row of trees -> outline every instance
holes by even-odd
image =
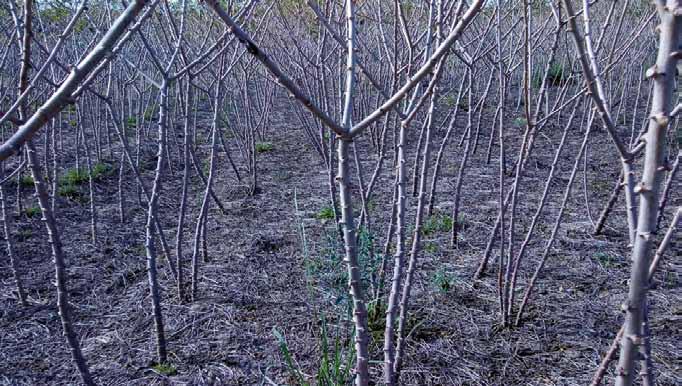
[[[438,202],[443,163],[458,164],[452,199],[451,245],[459,246],[462,208],[472,154],[485,151],[488,168],[498,173],[498,212],[473,281],[494,270],[497,278],[500,324],[511,329],[520,325],[557,239],[575,181],[598,122],[613,142],[613,156],[621,160],[622,171],[594,227],[599,234],[622,194],[632,263],[628,297],[623,304],[624,324],[594,377],[593,385],[600,382],[617,350],[616,385],[633,385],[638,362],[643,384],[654,384],[647,310],[647,290],[679,223],[681,210],[666,208],[679,166],[679,145],[674,145],[677,113],[675,87],[682,23],[682,2],[657,0],[651,9],[623,2],[573,4],[570,0],[543,3],[434,0],[423,2],[346,1],[328,2],[137,0],[110,7],[97,1],[57,2],[9,1],[0,8],[1,38],[2,144],[0,148],[0,195],[5,239],[19,303],[28,304],[11,218],[6,183],[17,180],[16,210],[22,213],[22,182],[28,169],[47,233],[56,276],[58,307],[66,339],[84,384],[95,384],[74,328],[57,205],[60,196],[80,200],[83,194],[72,185],[87,180],[91,241],[97,248],[100,238],[95,181],[106,170],[118,174],[119,222],[126,224],[126,205],[146,208],[145,251],[158,363],[168,361],[163,301],[194,302],[201,290],[200,272],[207,245],[209,206],[226,209],[214,187],[218,169],[228,170],[250,195],[259,193],[258,149],[272,133],[273,112],[285,91],[291,98],[290,108],[308,141],[327,169],[329,198],[339,238],[343,243],[353,319],[356,385],[370,383],[369,314],[385,317],[382,369],[384,384],[398,384],[405,352],[411,295],[423,250],[422,231]],[[392,201],[379,266],[366,284],[358,256],[359,229],[380,227],[368,202],[387,178]],[[521,192],[538,151],[552,151],[553,160],[530,222],[520,218]],[[163,186],[181,174],[182,194],[177,200],[175,245],[169,240],[159,207]],[[583,131],[578,153],[570,155],[570,174],[556,203],[558,213],[549,212],[566,146],[576,127]],[[539,239],[539,223],[552,224],[538,260],[528,259],[531,243]],[[538,143],[545,132],[559,128],[563,132],[557,147],[543,149]],[[162,287],[157,272],[160,259],[175,285],[174,295]],[[358,142],[370,147],[376,161],[370,167],[359,160]],[[508,144],[508,132],[513,124],[523,131],[516,142]],[[125,191],[123,180],[135,179],[137,191]],[[656,21],[658,38],[652,41],[649,28]],[[201,117],[199,106],[209,106],[211,117]],[[193,190],[201,191],[192,214]],[[521,288],[524,268],[533,272]],[[248,175],[241,175],[236,163],[244,163]],[[228,140],[236,145],[239,154],[232,154]],[[71,184],[59,178],[70,171]]]

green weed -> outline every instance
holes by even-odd
[[[112,165],[106,163],[100,162],[92,165],[91,175],[94,181],[99,181],[108,176],[112,175],[114,171]]]
[[[439,232],[446,232],[452,229],[453,223],[451,216],[440,214],[436,214],[429,217],[424,223],[422,227],[422,234],[426,236]]]
[[[84,183],[88,181],[89,177],[87,172],[83,170],[76,168],[71,168],[66,170],[66,172],[60,180],[60,185],[66,186],[67,185],[79,185]]]
[[[622,265],[622,262],[619,257],[609,253],[603,252],[598,252],[594,254],[594,257],[601,266],[606,269],[611,268],[615,268]]]
[[[552,63],[549,69],[548,76],[548,82],[553,86],[561,85],[566,79],[565,71],[563,66],[558,63]]]
[[[34,185],[34,180],[31,174],[25,174],[21,176],[19,180],[20,185],[24,187],[33,187]]]
[[[273,150],[274,149],[274,145],[272,143],[268,142],[259,142],[255,144],[255,148],[256,152],[260,153],[269,152]]]
[[[667,271],[664,276],[664,280],[663,281],[664,285],[668,288],[676,288],[679,284],[679,275],[677,272],[673,271]]]
[[[327,206],[320,209],[316,217],[321,220],[333,220],[335,217],[333,208],[331,206]]]
[[[302,372],[299,370],[298,366],[294,364],[294,360],[285,337],[275,326],[272,331],[272,332],[276,339],[277,339],[280,352],[284,358],[287,367],[292,375],[296,380],[298,385],[310,385],[304,379]]]
[[[513,120],[513,124],[518,127],[524,127],[527,125],[527,121],[525,118],[521,117],[518,117]]]
[[[379,307],[377,307],[377,303],[372,301],[368,303],[367,307],[368,319],[368,327],[374,343],[381,345],[384,339],[384,334],[386,322],[385,316],[386,312],[386,306],[384,302],[381,302]]]
[[[560,85],[564,83],[566,79],[566,75],[564,69],[562,65],[558,63],[552,63],[549,68],[547,74],[546,87],[552,86],[556,86]],[[534,75],[532,79],[532,87],[538,89],[541,87],[544,74],[544,67],[542,71],[538,70]]]
[[[306,274],[311,285],[315,285],[318,289],[327,294],[333,299],[335,305],[342,305],[347,308],[352,304],[348,290],[348,271],[342,257],[343,249],[338,237],[335,226],[330,226],[326,232],[324,245],[320,256],[306,259]],[[372,236],[362,227],[358,234],[357,257],[361,275],[361,281],[363,288],[363,293],[367,293],[372,274],[377,271],[380,260],[378,254],[374,253],[373,246],[374,241]]]
[[[64,185],[58,187],[58,195],[67,198],[77,201],[81,201],[83,199],[83,195],[80,191],[77,186],[68,184]]]
[[[455,287],[456,281],[456,277],[448,272],[441,268],[434,273],[432,280],[434,287],[440,292],[445,294],[451,291]]]
[[[29,207],[25,208],[25,213],[28,218],[32,218],[37,216],[41,214],[41,210],[40,207],[34,206],[33,207]]]
[[[168,363],[160,363],[155,365],[151,367],[157,372],[163,375],[168,376],[172,376],[177,374],[177,370],[172,364]]]
[[[352,339],[343,340],[340,332],[340,328],[337,328],[331,342],[329,335],[326,319],[322,314],[318,346],[320,351],[319,361],[317,365],[317,372],[315,376],[315,384],[328,386],[337,385],[346,385],[350,381],[355,355]],[[308,386],[313,384],[306,380],[302,372],[296,363],[285,336],[275,327],[272,332],[277,340],[280,352],[282,354],[288,370],[297,385]]]
[[[424,251],[432,254],[436,253],[438,249],[438,245],[436,243],[428,242],[424,244]]]
[[[454,107],[455,103],[456,103],[456,99],[454,95],[449,94],[443,97],[443,102],[446,106],[451,108]]]

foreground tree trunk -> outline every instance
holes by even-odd
[[[642,179],[635,189],[640,199],[636,237],[632,252],[632,267],[629,288],[628,298],[623,308],[626,314],[617,373],[616,386],[632,386],[636,373],[634,366],[639,346],[644,344],[641,334],[648,287],[648,274],[652,252],[652,244],[655,236],[660,184],[663,178],[666,131],[669,124],[677,60],[681,53],[678,51],[679,35],[682,30],[682,0],[657,0],[656,6],[661,23],[659,27],[660,33],[658,53],[656,63],[647,72],[647,77],[653,80],[653,96],[648,130],[644,137],[646,141]]]
[[[355,326],[356,374],[354,383],[358,386],[366,386],[369,381],[368,363],[369,359],[368,346],[368,325],[366,305],[362,294],[362,275],[358,260],[353,209],[351,198],[350,179],[350,168],[349,149],[352,139],[340,137],[338,141],[338,177],[341,211],[341,219],[343,231],[345,248],[345,261],[348,271],[350,293],[353,304],[353,318]],[[347,70],[345,94],[342,123],[342,127],[349,133],[352,126],[355,57],[355,49],[354,0],[347,0],[346,5],[346,12],[348,33],[347,53]]]
[[[166,363],[167,357],[165,332],[162,313],[161,302],[161,291],[157,275],[157,255],[155,243],[155,231],[158,229],[154,226],[154,222],[158,217],[158,202],[161,186],[161,182],[165,161],[165,138],[168,84],[166,79],[164,79],[161,88],[161,94],[159,103],[160,109],[158,127],[158,143],[157,162],[154,181],[148,205],[145,244],[148,277],[156,335],[158,360],[160,364]],[[172,262],[167,262],[172,265]]]
[[[72,325],[71,314],[67,284],[67,274],[59,231],[52,210],[46,185],[41,171],[36,149],[29,139],[25,144],[28,164],[33,179],[36,194],[46,228],[49,243],[51,247],[55,270],[55,281],[57,289],[57,305],[64,334],[69,345],[72,357],[79,371],[82,380],[85,385],[95,385],[80,347],[79,339]],[[18,94],[21,95],[28,86],[28,74],[30,66],[30,57],[32,34],[33,0],[26,0],[24,4],[24,11],[21,67],[19,78]],[[19,120],[25,120],[27,115],[27,107],[25,102],[19,107]]]

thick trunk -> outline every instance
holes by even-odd
[[[627,300],[623,307],[626,313],[625,320],[625,331],[621,340],[621,348],[616,380],[616,386],[632,386],[636,373],[634,367],[638,346],[643,343],[641,332],[648,288],[648,275],[652,251],[652,242],[655,236],[660,186],[663,178],[665,142],[671,109],[678,52],[679,33],[682,27],[682,21],[678,15],[682,14],[682,1],[670,0],[665,3],[657,0],[656,5],[661,22],[658,53],[656,63],[647,72],[647,76],[653,80],[653,96],[648,130],[644,137],[646,141],[642,178],[634,190],[639,196],[639,207],[636,232],[632,254],[632,266]]]

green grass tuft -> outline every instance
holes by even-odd
[[[353,376],[351,372],[355,358],[353,339],[343,339],[339,327],[330,339],[326,318],[322,315],[320,323],[319,343],[318,344],[320,357],[317,360],[317,372],[314,377],[317,385],[347,385]],[[295,384],[303,386],[309,386],[313,384],[305,379],[304,375],[295,362],[294,356],[289,347],[285,337],[275,326],[272,331],[278,342],[279,349],[288,370]]]
[[[113,174],[113,166],[107,163],[100,162],[93,165],[91,173],[93,180],[98,181],[104,178]]]
[[[29,207],[25,208],[26,217],[31,218],[41,215],[41,211],[40,207],[34,206],[33,207]]]
[[[593,256],[601,266],[605,269],[614,268],[622,266],[623,264],[622,260],[617,256],[610,253],[604,252],[596,252]]]
[[[259,142],[255,144],[255,148],[256,152],[260,153],[269,152],[273,150],[274,150],[274,146],[272,143],[268,142]]]
[[[447,272],[443,269],[440,269],[435,272],[433,277],[432,282],[435,288],[440,292],[444,294],[449,292],[455,287],[456,281],[455,276]]]
[[[74,200],[79,201],[83,198],[83,196],[77,186],[68,184],[66,185],[62,185],[58,187],[58,195]]]
[[[546,87],[557,86],[563,84],[566,80],[566,73],[562,64],[556,63],[552,63],[547,73]],[[535,72],[532,79],[532,87],[538,89],[541,87],[544,74],[544,66],[543,69]]]
[[[443,102],[446,106],[451,108],[455,106],[456,100],[455,96],[451,94],[449,94],[443,97]]]
[[[24,175],[23,174],[19,180],[20,185],[24,187],[33,187],[34,185],[34,180],[32,176],[33,175],[27,174]]]
[[[163,375],[168,376],[172,376],[177,374],[177,370],[172,364],[168,363],[161,363],[159,364],[155,364],[155,365],[151,367],[157,372]]]
[[[446,232],[452,229],[453,223],[452,219],[449,215],[437,214],[433,215],[427,219],[422,227],[422,234],[426,236],[439,232]]]
[[[84,183],[88,181],[88,173],[83,170],[75,168],[69,168],[60,180],[60,185],[64,186],[69,185],[79,185]]]
[[[432,253],[430,254],[434,254],[436,253],[438,249],[438,245],[436,243],[428,242],[429,243],[425,243],[424,248],[425,252]]]
[[[518,117],[513,120],[513,124],[518,127],[524,127],[527,125],[527,121],[526,119],[521,117]]]
[[[317,214],[317,218],[321,220],[333,220],[335,217],[333,208],[329,206],[328,206],[321,208],[319,212]]]

